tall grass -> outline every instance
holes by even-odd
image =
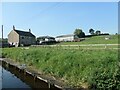
[[[65,82],[66,83],[70,85],[79,87],[80,86],[85,86],[90,88],[105,89],[109,89],[113,88],[113,87],[117,89],[120,88],[120,83],[118,79],[118,76],[120,76],[118,62],[119,64],[118,55],[118,51],[116,50],[106,50],[108,49],[102,50],[86,50],[82,49],[76,50],[72,50],[66,49],[68,50],[60,49],[46,48],[42,48],[36,47],[38,48],[31,47],[30,49],[26,50],[27,49],[15,48],[4,48],[2,54],[3,52],[3,56],[10,58],[21,63],[24,63],[28,65],[29,66],[33,66],[37,68],[39,70],[46,74],[50,74],[56,77],[58,77],[64,80]]]

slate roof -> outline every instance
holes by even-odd
[[[35,35],[34,35],[30,32],[22,31],[18,30],[14,30],[15,32],[22,36],[26,36],[35,37]]]

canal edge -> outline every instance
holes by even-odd
[[[0,61],[3,63],[7,63],[5,64],[9,66],[10,65],[14,67],[14,68],[18,68],[20,70],[24,70],[24,72],[33,76],[35,80],[36,78],[47,83],[49,87],[50,88],[54,86],[55,87],[61,90],[73,90],[73,88],[69,86],[65,85],[64,84],[59,82],[56,80],[45,77],[41,74],[33,72],[32,72],[26,68],[24,68],[18,64],[15,64],[15,61],[13,64],[13,60],[11,63],[11,59],[7,58],[0,58]],[[74,90],[76,90],[75,87]],[[25,74],[24,73],[24,75],[25,75]]]

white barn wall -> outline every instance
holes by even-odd
[[[58,41],[73,41],[74,39],[74,34],[73,36],[63,37],[56,37],[55,40]]]

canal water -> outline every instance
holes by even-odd
[[[2,67],[0,65],[0,90],[2,90]]]
[[[20,88],[18,89],[22,88],[26,88],[27,90],[31,90],[31,87],[23,81],[21,80],[16,76],[9,71],[4,68],[1,66],[0,67],[0,84],[1,86],[0,87],[5,88]]]
[[[58,88],[51,84],[47,83],[46,82],[34,77],[32,74],[25,73],[24,70],[21,70],[17,68],[12,65],[8,64],[7,63],[3,61],[2,63],[0,60],[0,90],[3,89],[3,90],[6,89],[10,88],[13,89],[18,90],[16,89],[20,90],[24,90],[23,89],[27,90],[31,90],[35,89],[39,90],[39,89],[58,90],[62,90]]]

